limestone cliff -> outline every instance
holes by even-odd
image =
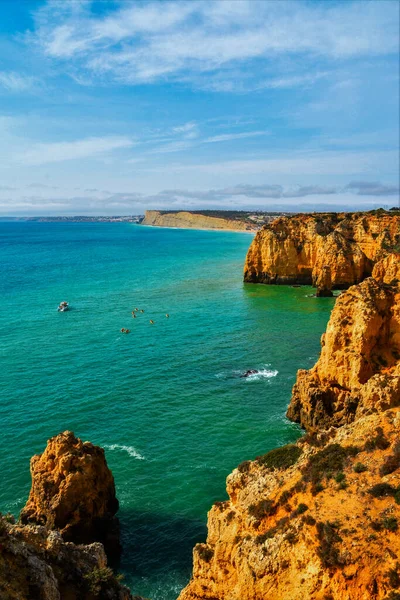
[[[378,281],[371,277],[341,294],[337,300],[325,333],[321,341],[322,348],[320,357],[315,366],[309,371],[299,370],[287,416],[300,424],[305,428],[311,430],[341,425],[353,421],[362,415],[400,405],[400,286]],[[377,274],[381,267],[376,267]]]
[[[232,230],[245,231],[251,231],[256,229],[256,227],[244,221],[210,216],[199,213],[185,211],[166,213],[154,210],[147,210],[142,224],[160,227],[187,228],[200,229]]]
[[[266,225],[256,235],[248,251],[244,271],[245,282],[256,283],[283,284],[304,284],[317,286],[324,268],[329,269],[330,285],[335,289],[343,289],[359,282],[371,275],[374,264],[396,247],[400,239],[400,216],[386,211],[373,211],[369,213],[348,213],[306,214],[278,218]]]
[[[400,423],[400,312],[399,255],[393,254],[384,258],[374,268],[375,278],[370,278],[344,292],[338,299],[322,341],[321,357],[313,369],[299,372],[288,414],[311,431],[295,444],[274,450],[252,461],[243,462],[227,479],[228,501],[216,503],[208,514],[208,542],[196,545],[193,555],[193,578],[178,600],[400,600]]]
[[[115,552],[119,546],[118,520],[114,516],[118,509],[113,476],[107,465],[103,449],[88,442],[83,442],[71,432],[67,431],[50,439],[43,454],[32,457],[31,462],[32,485],[29,498],[21,513],[21,522],[43,525],[50,529],[59,529],[64,540],[78,543],[103,542]]]
[[[122,585],[109,567],[102,544],[78,545],[64,541],[59,533],[42,526],[12,524],[5,518],[0,516],[0,600],[134,600],[128,589]]]

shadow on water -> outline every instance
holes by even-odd
[[[175,515],[131,512],[122,510],[119,515],[121,526],[121,538],[123,551],[119,567],[132,573],[136,577],[148,577],[152,575],[176,571],[190,575],[192,567],[192,550],[196,543],[205,541],[207,534],[206,523],[201,520],[189,518],[181,515]]]

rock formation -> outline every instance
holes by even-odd
[[[229,230],[249,231],[256,230],[255,226],[241,220],[224,218],[209,216],[199,213],[183,211],[177,212],[165,213],[161,211],[151,210],[147,210],[142,224],[161,227],[204,229]]]
[[[0,516],[0,600],[135,600],[127,588],[121,584],[108,565],[102,544],[78,545],[64,541],[60,533],[42,526],[11,524],[6,518]]]
[[[21,513],[21,522],[44,525],[49,529],[57,529],[65,540],[77,543],[103,542],[107,549],[115,553],[119,547],[119,536],[118,521],[115,515],[118,509],[113,476],[107,465],[103,449],[88,442],[83,442],[71,432],[67,431],[50,439],[43,454],[32,457],[31,462],[32,485],[29,498]]]
[[[371,275],[374,264],[383,258],[388,252],[396,248],[400,239],[400,216],[386,211],[372,211],[368,213],[353,213],[302,214],[289,217],[281,217],[264,226],[256,235],[248,251],[244,271],[244,281],[252,283],[283,284],[304,284],[317,286],[324,271],[330,272],[331,284],[332,289],[344,289],[361,281]],[[326,293],[326,283],[321,282]]]
[[[384,258],[374,267],[374,276],[349,289],[339,297],[322,340],[321,358],[312,370],[299,372],[288,414],[310,431],[296,443],[274,450],[254,460],[242,463],[227,479],[228,501],[216,503],[208,514],[208,541],[193,548],[193,578],[178,600],[400,600],[400,313],[399,255],[393,254]]]
[[[337,300],[325,333],[321,339],[322,350],[316,365],[309,371],[299,370],[287,416],[292,420],[298,422],[309,431],[345,424],[353,421],[362,415],[400,405],[400,286],[378,281],[371,277],[341,294]],[[376,274],[381,270],[377,265]]]

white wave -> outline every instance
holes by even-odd
[[[104,447],[109,450],[118,450],[122,451],[127,452],[129,456],[138,460],[145,460],[145,457],[138,452],[134,447],[125,445],[113,444],[111,445],[105,445]]]
[[[249,380],[258,380],[263,378],[267,378],[268,379],[274,377],[278,375],[278,370],[263,369],[256,372],[258,373],[251,374],[244,378],[244,379]]]

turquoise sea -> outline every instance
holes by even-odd
[[[309,368],[318,357],[320,335],[325,328],[334,300],[308,297],[312,289],[242,284],[242,269],[251,235],[236,233],[148,228],[126,223],[107,224],[14,222],[0,223],[1,291],[0,320],[1,384],[0,511],[20,512],[30,489],[29,458],[43,450],[49,437],[66,429],[103,447],[116,481],[124,548],[121,570],[134,593],[157,600],[174,600],[190,578],[193,544],[205,540],[207,511],[214,501],[226,499],[225,478],[238,463],[296,439],[301,430],[284,418],[297,368]],[[69,313],[57,313],[57,304],[66,299],[73,307]],[[258,369],[261,373],[245,380],[238,375],[248,369]],[[135,306],[146,311],[133,320],[130,313]],[[120,334],[121,326],[132,329],[129,335]]]

